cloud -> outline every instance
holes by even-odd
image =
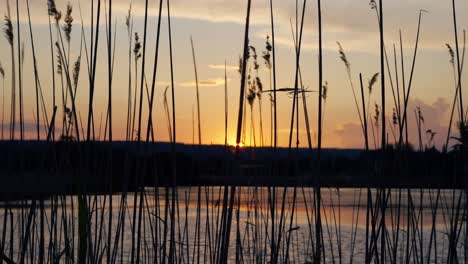
[[[398,30],[402,28],[404,44],[408,47],[413,46],[415,31],[417,27],[419,10],[424,9],[431,12],[422,16],[421,40],[420,48],[443,49],[446,41],[452,39],[451,10],[450,4],[436,0],[417,0],[411,1],[396,0],[384,2],[386,41],[390,46],[392,42],[398,43]],[[331,43],[337,40],[347,43],[348,50],[356,46],[362,50],[375,51],[369,47],[369,43],[378,43],[378,27],[375,11],[370,9],[368,1],[344,1],[332,0],[324,2],[322,7],[324,47],[329,38]],[[171,16],[175,18],[191,19],[219,23],[234,23],[242,25],[245,23],[246,9],[246,1],[238,0],[179,0],[171,2]],[[295,1],[275,1],[274,6],[275,21],[277,32],[277,39],[284,38],[290,46],[290,19],[295,17]],[[260,0],[252,3],[250,24],[254,27],[252,33],[261,29],[269,31],[269,0]],[[315,45],[308,48],[306,43],[315,43],[317,38],[316,25],[316,4],[308,2],[306,8],[306,18],[304,26],[304,49],[315,48]],[[33,24],[47,24],[47,7],[45,1],[30,1]],[[113,14],[122,24],[128,11],[130,0],[113,0]],[[140,18],[144,16],[144,0],[134,0],[132,6],[133,15]],[[89,24],[90,17],[91,1],[80,1],[83,16],[85,24]],[[157,15],[158,1],[150,2],[148,14],[153,18]],[[76,24],[80,23],[78,1],[70,1],[74,7],[73,15]],[[21,3],[20,13],[21,19],[27,22],[27,16],[25,4]],[[64,11],[68,0],[56,0],[58,9]],[[468,3],[462,1],[457,5],[460,10],[468,9]],[[459,21],[462,25],[468,22],[466,18],[460,16]],[[100,23],[105,23],[103,18]],[[167,14],[165,9],[163,15]]]
[[[447,135],[451,105],[446,98],[438,98],[432,103],[425,102],[420,99],[416,98],[408,100],[408,109],[407,113],[408,122],[409,140],[415,147],[419,148],[419,135],[414,111],[419,107],[424,118],[424,122],[421,129],[422,141],[423,147],[429,143],[429,138],[426,132],[429,129],[436,132],[434,143],[437,148],[441,149],[445,142]],[[347,121],[335,125],[331,132],[331,137],[343,148],[360,148],[364,147],[364,138],[360,123]],[[398,128],[393,126],[389,120],[391,120],[391,107],[387,113],[387,125],[388,141],[394,144],[393,132],[395,136],[398,140]],[[374,145],[374,139],[371,125],[374,122],[368,122],[369,143],[372,148]],[[379,131],[374,132],[376,144],[379,145],[381,132]],[[454,129],[455,125],[452,125],[452,135],[458,133]],[[457,120],[455,115],[454,120]]]
[[[331,137],[335,139],[332,141],[337,141],[339,148],[364,148],[364,139],[361,126],[359,123],[353,122],[347,122],[336,125],[332,132]]]
[[[289,134],[290,132],[290,128],[282,128],[278,130],[278,133],[283,134]],[[300,135],[307,135],[307,130],[303,129],[299,129],[299,131],[298,131]],[[297,130],[295,129],[297,128],[293,128],[293,135],[295,135]],[[311,133],[312,135],[312,132]]]
[[[207,66],[211,69],[216,69],[223,70],[225,69],[225,65],[221,64],[210,64]],[[238,70],[238,66],[228,65],[226,65],[226,70],[231,71],[236,70],[236,71]]]
[[[225,84],[225,79],[223,78],[218,78],[214,79],[200,80],[198,84],[200,88],[201,87],[214,87],[221,86]],[[196,85],[195,81],[186,81],[184,82],[180,82],[176,84],[183,87],[195,87]],[[229,83],[229,78],[228,81]]]
[[[36,132],[37,130],[37,124],[35,121],[25,120],[24,121],[23,125],[24,131],[25,133]],[[11,123],[12,122],[5,122],[4,125],[4,135],[9,135],[9,131]],[[20,129],[20,124],[18,119],[15,123],[15,134],[19,135]],[[44,124],[40,124],[39,127],[41,133],[42,133],[46,130],[46,126]],[[56,126],[56,131],[58,131],[59,130],[58,123]]]

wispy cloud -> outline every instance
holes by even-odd
[[[223,70],[225,69],[225,65],[223,64],[210,64],[207,66],[211,69],[216,69]],[[238,70],[238,66],[228,65],[227,64],[226,69],[229,71]]]
[[[215,87],[224,85],[225,81],[224,78],[218,78],[214,79],[200,80],[198,83],[199,87]],[[195,87],[196,85],[195,81],[186,81],[184,82],[178,82],[177,85],[184,87]],[[229,83],[229,78],[228,81]]]
[[[214,78],[216,79],[211,79],[201,80],[200,79],[198,83],[199,87],[212,87],[223,86],[225,81],[224,82],[224,78]],[[180,82],[175,82],[175,86],[188,87],[196,87],[195,81],[184,81]],[[156,82],[157,85],[165,86],[169,86],[172,84],[168,81],[161,80]],[[228,83],[231,79],[227,79]]]

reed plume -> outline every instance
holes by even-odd
[[[70,43],[72,28],[73,19],[72,14],[72,10],[73,10],[71,5],[69,1],[67,4],[65,17],[64,18],[64,23],[65,23],[62,28],[65,34],[66,41],[69,43]]]
[[[458,90],[458,86],[455,67],[455,63],[454,52],[450,45],[446,44],[447,47],[449,52],[450,58],[450,62],[452,69],[455,88],[455,93],[453,101],[452,106],[448,128],[447,136],[446,139],[445,148],[447,151],[449,142],[451,135],[451,130],[453,122],[453,118],[458,99],[458,94],[459,96]],[[464,29],[463,34],[463,42],[462,61],[461,65],[463,69],[465,51],[466,33]],[[459,114],[461,117],[460,110],[458,110]]]
[[[52,84],[52,94],[53,106],[55,109],[56,105],[56,89],[55,78],[54,51],[51,22],[51,17],[54,17],[57,12],[56,6],[54,0],[48,0],[47,3],[48,13],[48,17],[49,39],[49,44],[51,57],[51,62]],[[53,128],[51,135],[52,135],[52,139],[55,139],[55,118],[53,119],[52,130]]]
[[[249,46],[251,52],[250,54],[252,58],[253,68],[255,71],[255,76],[252,81],[252,86],[253,90],[256,94],[254,98],[258,97],[259,110],[260,120],[260,144],[262,147],[264,143],[263,136],[263,127],[262,106],[261,99],[262,99],[261,95],[263,91],[263,85],[259,77],[259,71],[260,65],[258,62],[258,55],[255,47],[253,46]],[[255,144],[255,128],[254,130],[254,146]],[[246,96],[249,97],[249,94]],[[252,121],[253,125],[254,121]],[[252,110],[252,105],[251,108]]]
[[[9,45],[13,45],[13,29],[11,20],[10,15],[8,10],[8,15],[5,15],[5,21],[4,28],[3,30],[6,38],[9,44]],[[8,0],[7,5],[9,2]],[[9,11],[9,6],[8,9]]]
[[[73,82],[75,89],[75,94],[78,85],[78,81],[80,72],[81,62],[81,54],[77,59],[75,63],[74,62],[73,75]]]
[[[345,53],[340,43],[340,42],[337,41],[339,56],[342,62],[344,63],[348,77],[349,82],[352,90],[354,100],[356,109],[359,117],[361,128],[363,133],[365,133],[365,131],[361,113],[360,107],[359,107],[354,87],[351,76],[351,67],[348,59],[347,58]]]
[[[378,131],[380,119],[380,109],[378,104],[376,102],[374,105],[374,124],[377,129],[376,130]],[[377,132],[377,137],[378,137],[378,133]],[[378,138],[377,139],[378,142]]]
[[[339,48],[339,54],[340,58],[343,62],[345,65],[347,71],[350,76],[350,64],[342,47],[340,43],[340,42],[336,41],[338,42],[336,42]]]
[[[378,72],[376,73],[375,73],[369,81],[368,84],[368,89],[370,95],[372,93],[372,89],[374,85],[377,82],[379,74]]]
[[[374,74],[368,82],[368,92],[367,105],[367,109],[368,113],[365,113],[366,117],[366,119],[370,119],[371,115],[370,101],[371,101],[372,94],[373,88],[376,83],[378,80],[379,73],[378,72]],[[376,140],[374,127],[371,122],[371,127],[374,144],[374,147],[377,148],[377,144]]]
[[[5,76],[5,72],[2,64],[0,60],[0,74],[2,78],[2,80],[3,80]]]
[[[137,97],[137,93],[138,89],[137,84],[138,86],[137,78],[138,80],[138,60],[142,57],[141,50],[141,43],[139,39],[139,36],[137,32],[135,32],[134,39],[134,48],[133,48],[135,68],[135,80],[134,93],[133,112],[132,123],[130,133],[130,138],[133,138],[133,136],[135,125]]]
[[[445,44],[448,49],[448,50],[450,57],[450,64],[454,66],[454,52],[451,46],[449,46],[451,45],[447,43]]]
[[[329,86],[327,81],[324,81],[326,82],[322,85],[322,89],[321,100],[323,101],[322,112],[322,119],[321,117],[322,122],[322,126],[323,128],[323,123],[325,118],[325,114],[326,104],[328,96],[328,86]]]

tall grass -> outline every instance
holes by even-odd
[[[5,106],[4,108],[5,100],[5,71],[1,62],[0,60],[0,75],[2,78],[2,108],[1,127],[1,140],[4,140],[4,120]]]
[[[224,99],[225,113],[225,123],[224,121],[225,127],[224,133],[225,137],[224,144],[226,147],[228,143],[227,139],[228,137],[228,99],[227,72],[227,64],[225,60],[224,78],[224,93],[225,101]]]
[[[161,21],[162,11],[163,5],[162,0],[160,0],[159,4],[158,19],[157,24],[156,39],[156,43],[154,59],[153,72],[153,76],[151,86],[151,92],[149,108],[149,113],[147,129],[147,134],[146,136],[148,142],[149,138],[149,133],[151,127],[152,130],[153,126],[153,107],[154,97],[155,87],[157,75],[156,76],[158,63],[159,55],[160,31],[161,27]]]
[[[198,123],[197,121],[198,127],[198,144],[201,145],[202,143],[201,127],[200,100],[199,92],[198,77],[196,61],[195,56],[195,51],[192,37],[190,37],[192,52],[193,64],[194,68],[195,80],[196,93],[197,111],[197,117]]]
[[[278,263],[321,263],[366,262],[385,263],[446,261],[451,264],[467,259],[466,190],[442,191],[438,185],[433,190],[389,189],[384,182],[395,175],[410,179],[413,157],[408,147],[401,148],[404,139],[408,144],[408,125],[407,114],[418,46],[422,10],[419,15],[418,28],[409,83],[406,83],[402,42],[400,35],[401,76],[394,44],[395,91],[384,43],[382,0],[375,4],[380,32],[380,71],[372,76],[367,84],[367,99],[363,75],[359,74],[361,98],[359,103],[353,85],[350,64],[340,43],[339,52],[347,72],[364,135],[365,152],[361,155],[367,165],[364,178],[374,182],[382,181],[376,190],[364,185],[352,190],[343,190],[339,184],[322,197],[324,180],[328,175],[323,166],[328,164],[323,149],[325,106],[328,95],[328,83],[323,81],[322,12],[321,1],[317,0],[318,30],[318,76],[317,147],[312,151],[306,95],[311,90],[306,90],[300,67],[306,9],[305,0],[301,11],[296,0],[296,32],[291,24],[296,57],[294,88],[277,89],[273,5],[270,0],[271,43],[267,40],[263,57],[270,79],[270,90],[266,91],[260,78],[256,50],[249,45],[251,12],[251,0],[247,2],[243,52],[240,62],[240,88],[235,157],[230,161],[228,152],[224,152],[218,170],[234,183],[244,176],[256,182],[245,187],[227,183],[222,186],[196,186],[197,192],[192,192],[196,180],[189,181],[189,187],[179,187],[178,176],[188,171],[187,177],[195,179],[205,169],[196,160],[180,164],[181,155],[176,148],[177,141],[176,88],[175,75],[178,68],[174,60],[170,4],[167,0],[170,84],[163,92],[163,105],[170,143],[170,155],[142,143],[142,117],[147,111],[146,142],[155,141],[153,122],[158,65],[163,1],[160,0],[156,23],[154,61],[151,86],[147,84],[145,57],[149,51],[149,21],[150,3],[146,0],[143,39],[134,31],[131,2],[126,22],[129,45],[126,141],[137,140],[136,148],[123,154],[123,160],[117,159],[110,147],[104,156],[93,150],[94,144],[48,144],[52,158],[44,165],[47,174],[60,176],[63,168],[70,169],[73,181],[64,193],[3,202],[0,232],[0,263],[74,263],[125,263],[178,263],[207,262],[226,263],[235,258],[235,262]],[[74,62],[71,37],[73,19],[71,3],[67,5],[63,21],[54,1],[48,0],[49,32],[54,83],[56,67],[62,86],[63,130],[61,141],[70,141],[85,136],[87,141],[102,140],[114,141],[112,98],[115,86],[113,82],[117,27],[111,0],[104,2],[107,45],[107,110],[103,112],[95,135],[93,96],[99,94],[97,82],[101,1],[91,1],[91,48],[88,52],[83,18],[79,54]],[[442,171],[455,178],[466,172],[466,154],[457,150],[466,148],[465,115],[461,95],[461,82],[465,44],[463,40],[463,51],[458,54],[448,45],[455,84],[455,93],[451,117],[456,106],[461,119],[459,145],[449,151],[450,129],[447,137],[445,154],[434,151],[434,131],[423,123],[422,109],[415,110],[419,146],[418,157],[422,164],[416,173],[431,177],[429,164],[433,155],[446,159]],[[278,154],[277,93],[285,91],[293,96],[289,140],[290,150],[294,128],[299,147],[299,96],[302,96],[310,154],[305,161],[300,160],[299,151],[281,161]],[[259,98],[260,145],[264,147],[263,124],[260,99],[264,92],[271,92],[270,139],[274,154],[272,159],[264,162],[251,157],[246,159],[240,146],[246,130],[246,106],[250,107],[250,127],[254,148],[256,143],[254,103]],[[15,80],[25,80],[24,51],[18,37],[17,58],[8,0],[5,31],[12,57],[12,87],[10,119],[10,139],[15,140],[16,109],[20,110],[20,140],[25,136],[22,95],[16,98]],[[32,111],[36,124],[37,140],[41,139],[40,125],[44,124],[47,142],[54,141],[56,111],[55,84],[51,84],[53,116],[49,122],[41,84],[29,5],[26,0],[34,73],[36,109]],[[86,134],[80,117],[77,98],[83,46],[88,68],[89,95]],[[199,84],[193,39],[191,43],[197,97],[198,143],[202,144]],[[225,61],[224,72],[224,145],[228,144],[228,103],[227,66]],[[385,81],[390,81],[394,102],[391,125],[387,125]],[[95,183],[88,184],[79,176],[86,175],[98,181],[104,174],[104,186],[100,193],[94,193]],[[372,92],[380,76],[381,100],[371,109]],[[113,175],[123,174],[122,193],[114,194],[116,184]],[[2,140],[3,136],[5,90],[2,86]],[[344,222],[346,205],[351,208],[350,225]],[[277,201],[276,186],[283,186],[282,199]],[[374,135],[375,152],[370,152],[370,132]],[[389,144],[388,129],[392,132],[395,148]],[[52,36],[51,16],[55,20],[56,36]],[[148,110],[143,104],[144,88],[148,99]],[[0,75],[4,81],[5,70],[0,63]],[[361,202],[362,189],[367,190],[367,197]],[[365,228],[360,222],[365,207]],[[256,181],[262,181],[266,188],[260,187]],[[400,86],[402,90],[403,108],[400,99]],[[193,127],[196,120],[192,111]]]
[[[15,50],[13,42],[13,38],[14,36],[12,22],[11,23],[10,1],[8,0],[6,2],[7,13],[5,16],[5,24],[3,30],[8,43],[10,47],[11,59],[11,98],[10,102],[11,106],[10,111],[10,140],[15,140],[16,114],[16,83],[15,58],[14,52]]]

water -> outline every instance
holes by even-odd
[[[40,210],[39,200],[32,211],[33,200],[6,204],[0,211],[0,239],[4,240],[3,252],[15,262],[21,259],[22,251],[27,263],[35,263],[39,260],[41,233],[44,238],[44,258],[49,262],[71,263],[77,261],[79,254],[80,221],[87,228],[85,233],[88,262],[107,262],[108,254],[114,263],[128,263],[136,261],[137,255],[141,263],[161,262],[164,253],[168,261],[171,248],[171,204],[172,193],[168,192],[168,206],[166,211],[166,193],[164,188],[146,188],[143,196],[112,194],[112,208],[107,195],[91,195],[86,197],[88,217],[79,219],[79,203],[77,196],[52,197],[44,201],[44,211]],[[332,189],[321,189],[322,261],[329,263],[364,263],[366,254],[366,237],[372,261],[402,263],[408,259],[410,263],[446,263],[451,255],[461,262],[466,262],[466,238],[465,197],[462,192],[450,190],[409,190],[387,190],[384,200],[377,190],[371,190],[372,206],[368,206],[367,189]],[[307,188],[287,189],[282,211],[284,188],[277,187],[275,193],[276,203],[272,202],[273,192],[267,188],[237,187],[231,225],[228,258],[229,262],[268,263],[271,259],[272,231],[274,236],[279,262],[307,263],[312,261],[316,246],[316,197],[313,189]],[[181,263],[204,262],[215,262],[220,249],[224,194],[223,187],[201,187],[198,194],[198,187],[178,187],[174,215],[174,260]],[[456,250],[449,250],[450,237],[454,238]],[[385,225],[382,220],[382,201],[384,201]],[[44,226],[41,230],[41,212],[43,212]],[[26,248],[23,241],[27,237],[28,241]],[[375,231],[372,236],[372,221]],[[138,246],[138,232],[141,238]]]

